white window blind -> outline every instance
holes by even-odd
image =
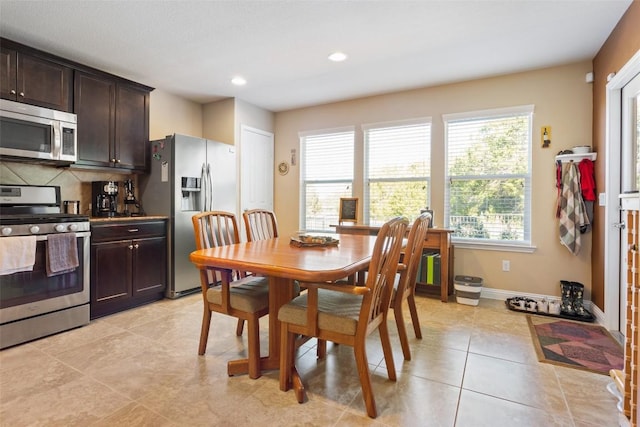
[[[365,160],[364,221],[370,225],[381,225],[393,217],[401,215],[412,221],[419,215],[420,211],[428,206],[430,186],[431,119],[425,118],[414,120],[384,124],[368,125],[363,126],[365,141]]]
[[[324,133],[309,133],[301,135],[301,184],[300,188],[301,212],[300,224],[302,229],[309,231],[335,231],[329,226],[338,223],[339,215],[339,198],[344,197],[352,197],[354,169],[354,129],[331,131]]]
[[[531,151],[533,106],[525,106],[497,110],[449,115],[443,116],[445,125],[446,160],[445,225],[454,230],[454,238],[462,240],[511,243],[530,245],[531,179]]]

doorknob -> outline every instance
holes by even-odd
[[[619,222],[621,223],[617,223],[611,224],[614,226],[612,227],[619,228],[620,230],[624,230],[626,228],[626,224],[623,222]]]

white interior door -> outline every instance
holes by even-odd
[[[273,210],[274,206],[274,135],[268,132],[242,125],[240,139],[240,158],[241,170],[240,174],[241,212],[251,209],[264,209]],[[245,237],[244,225],[241,220],[242,234]]]

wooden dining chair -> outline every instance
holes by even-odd
[[[251,209],[243,212],[243,218],[245,226],[247,241],[264,240],[278,237],[278,229],[276,217],[273,211],[262,209]]]
[[[408,338],[403,316],[403,301],[407,301],[416,338],[421,339],[422,337],[415,299],[415,289],[418,270],[422,257],[423,247],[432,218],[430,213],[423,213],[411,225],[406,245],[403,252],[401,263],[399,267],[399,274],[396,275],[390,306],[393,310],[397,326],[402,349],[405,360],[411,360],[411,355]]]
[[[295,337],[299,334],[354,347],[355,359],[368,415],[374,419],[377,415],[376,406],[372,388],[366,351],[366,339],[376,328],[379,332],[389,379],[395,381],[396,376],[387,324],[387,316],[394,279],[398,268],[401,249],[408,222],[405,218],[398,217],[389,221],[382,226],[376,239],[365,286],[333,283],[305,283],[308,289],[307,293],[302,294],[280,308],[278,318],[281,323],[280,390],[287,391],[293,382],[296,387],[296,397],[301,404],[304,400],[304,388],[295,366]]]
[[[203,355],[206,351],[212,312],[216,312],[235,317],[240,321],[246,321],[248,325],[248,343],[249,377],[254,379],[260,377],[260,351],[259,318],[267,314],[269,305],[268,292],[268,279],[264,277],[249,276],[244,272],[213,268],[200,268],[200,275],[204,309],[198,354]],[[215,210],[194,215],[192,218],[197,250],[228,245],[240,242],[239,235],[235,214]]]
[[[277,220],[273,211],[262,209],[251,209],[243,212],[243,219],[245,226],[247,241],[263,240],[278,237]],[[236,334],[237,336],[241,336],[243,332],[244,322],[241,318],[237,321]]]
[[[243,218],[245,226],[247,241],[264,240],[278,237],[278,229],[277,220],[274,212],[266,209],[251,209],[243,212]],[[324,358],[326,351],[326,342],[318,339],[316,352],[319,358]],[[241,336],[243,328],[243,320],[238,320],[236,334]],[[298,296],[302,287],[298,281],[294,281],[294,292]],[[299,346],[305,343],[310,338],[301,336],[297,341],[296,345]]]

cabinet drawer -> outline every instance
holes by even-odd
[[[131,221],[130,222],[115,224],[91,225],[91,238],[92,242],[96,242],[153,237],[161,237],[166,236],[166,221],[147,221],[143,222]]]

